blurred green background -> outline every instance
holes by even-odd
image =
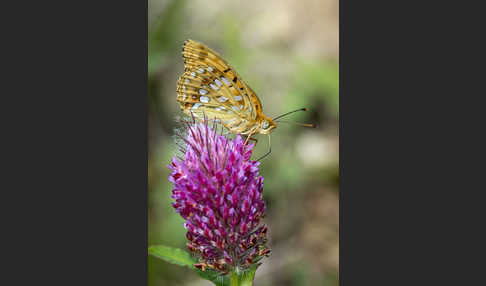
[[[183,42],[188,38],[202,42],[223,56],[252,88],[262,101],[264,113],[271,117],[305,106],[311,111],[292,114],[286,120],[317,124],[319,128],[313,129],[282,123],[272,132],[272,153],[262,161],[260,173],[265,177],[264,196],[267,206],[265,221],[269,227],[269,243],[273,253],[257,271],[254,285],[338,285],[338,243],[339,239],[338,198],[338,142],[338,0],[256,1],[149,0],[148,22],[149,38],[148,64],[149,88],[149,224],[148,245],[161,244],[185,249],[185,231],[182,225],[183,221],[170,206],[172,186],[167,179],[169,173],[166,167],[176,150],[172,137],[176,124],[175,117],[181,114],[176,98],[176,83],[184,68],[181,50]],[[213,285],[201,279],[190,270],[149,257],[149,286],[173,285]],[[258,142],[253,158],[257,158],[268,150],[266,136],[257,135]]]

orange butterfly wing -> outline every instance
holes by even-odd
[[[203,44],[192,40],[187,40],[184,44],[182,53],[184,58],[185,70],[184,74],[178,79],[177,94],[177,99],[184,113],[199,119],[207,118],[220,120],[232,133],[241,134],[251,134],[257,131],[261,120],[265,118],[262,112],[262,106],[260,101],[253,91],[241,78],[237,73],[223,58]]]

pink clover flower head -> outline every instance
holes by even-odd
[[[262,197],[263,183],[263,177],[259,175],[259,162],[250,160],[254,144],[247,145],[238,134],[234,140],[216,133],[206,122],[189,125],[186,131],[186,136],[182,138],[185,143],[184,158],[179,159],[173,158],[171,163],[168,167],[172,171],[168,180],[174,184],[171,197],[176,201],[171,204],[174,208],[185,220],[184,226],[187,231],[186,236],[188,240],[187,248],[199,257],[199,262],[195,266],[203,270],[209,268],[226,273],[237,267],[244,269],[258,263],[261,258],[270,254],[270,249],[265,245],[267,241],[267,225],[260,223],[265,211],[265,204]]]

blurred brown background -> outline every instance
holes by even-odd
[[[188,38],[203,42],[223,56],[252,88],[262,101],[265,115],[272,117],[305,106],[311,111],[288,116],[288,121],[317,123],[319,128],[313,129],[281,123],[272,134],[272,154],[262,161],[260,173],[265,177],[264,196],[267,206],[267,213],[264,220],[268,225],[272,254],[257,271],[254,285],[338,285],[338,232],[339,228],[338,213],[338,141],[338,0],[321,0],[286,1],[278,0],[256,1],[149,0],[149,176],[149,245],[162,244],[185,249],[185,231],[182,225],[183,221],[170,206],[172,185],[168,181],[168,164],[176,149],[172,138],[176,116],[181,114],[176,98],[176,81],[183,71],[182,44]],[[213,285],[200,279],[190,270],[149,257],[149,286],[173,285]],[[253,159],[268,151],[266,136],[257,135],[258,142]]]

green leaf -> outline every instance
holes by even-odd
[[[167,262],[178,265],[187,267],[194,270],[202,279],[208,280],[212,282],[217,286],[229,286],[229,277],[221,275],[219,272],[209,269],[203,271],[194,267],[194,265],[198,261],[194,258],[187,252],[181,249],[160,245],[150,246],[148,249],[148,253],[153,256],[161,259]]]
[[[170,263],[188,267],[192,269],[197,269],[193,265],[197,262],[189,253],[178,248],[174,248],[166,246],[160,245],[155,246],[151,246],[147,249],[149,254],[161,259],[165,261]]]

